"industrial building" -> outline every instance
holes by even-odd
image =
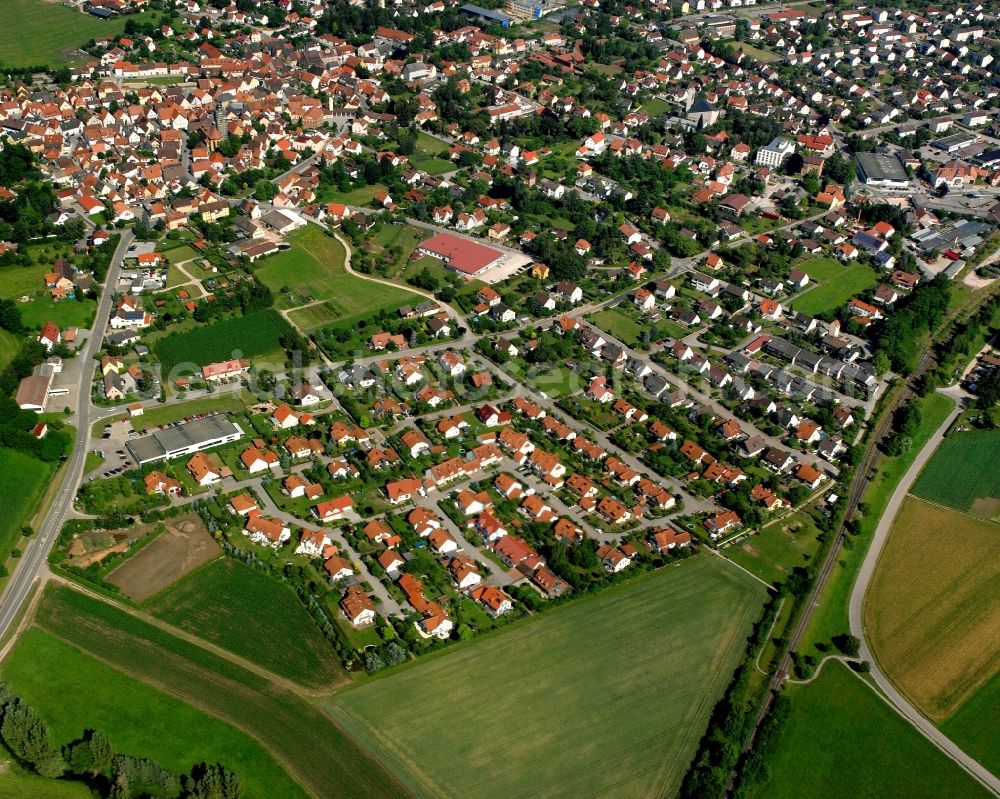
[[[858,178],[866,185],[876,187],[903,189],[909,185],[909,177],[904,167],[896,156],[862,152],[856,155]]]
[[[232,422],[224,414],[216,414],[188,422],[179,423],[153,432],[127,442],[126,446],[131,456],[138,465],[181,457],[239,440],[245,434],[240,426]]]

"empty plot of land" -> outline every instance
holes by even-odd
[[[1000,516],[1000,470],[996,462],[1000,451],[1000,430],[958,432],[945,439],[921,473],[913,486],[913,493],[920,497],[988,519]]]
[[[841,307],[857,294],[873,286],[877,281],[877,276],[873,269],[867,266],[856,264],[841,268],[841,272],[823,281],[817,286],[806,291],[792,300],[791,304],[794,310],[811,315],[814,315]]]
[[[536,618],[455,652],[334,697],[326,706],[413,790],[425,796],[511,799],[515,797],[651,797],[675,793],[714,703],[728,681],[764,596],[763,589],[737,570],[716,558],[703,558],[649,575]]]
[[[906,500],[895,521],[865,601],[865,621],[873,651],[886,673],[930,719],[941,722],[1000,670],[1000,531],[993,525],[911,498]]]
[[[119,587],[124,595],[136,601],[143,601],[154,595],[194,569],[218,556],[221,551],[219,545],[208,532],[200,518],[194,514],[187,514],[167,521],[165,531],[133,557],[127,560],[108,575],[107,580]]]

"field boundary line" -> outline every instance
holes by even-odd
[[[904,498],[913,499],[945,511],[952,512],[962,516],[972,521],[981,522],[995,526],[1000,528],[1000,522],[993,519],[989,519],[973,515],[969,512],[958,509],[952,507],[920,496],[908,491]]]
[[[141,610],[127,606],[53,572],[52,581],[77,591],[91,598],[96,599],[188,643],[203,649],[218,657],[254,674],[275,686],[288,691],[307,701],[324,698],[330,694],[326,691],[313,691],[285,677],[278,675],[259,665],[238,656],[224,648],[205,640]]]

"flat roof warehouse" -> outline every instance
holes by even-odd
[[[242,429],[223,415],[218,414],[164,428],[128,442],[126,446],[138,465],[142,465],[161,460],[180,457],[227,443],[239,440],[245,433]]]
[[[440,233],[418,245],[418,252],[443,260],[448,267],[465,274],[474,276],[505,260],[506,255],[501,251],[449,233]]]

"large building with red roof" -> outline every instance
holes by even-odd
[[[450,268],[467,275],[474,276],[503,261],[506,256],[502,251],[450,233],[440,233],[418,245],[418,250],[421,254],[428,255],[441,259]]]

